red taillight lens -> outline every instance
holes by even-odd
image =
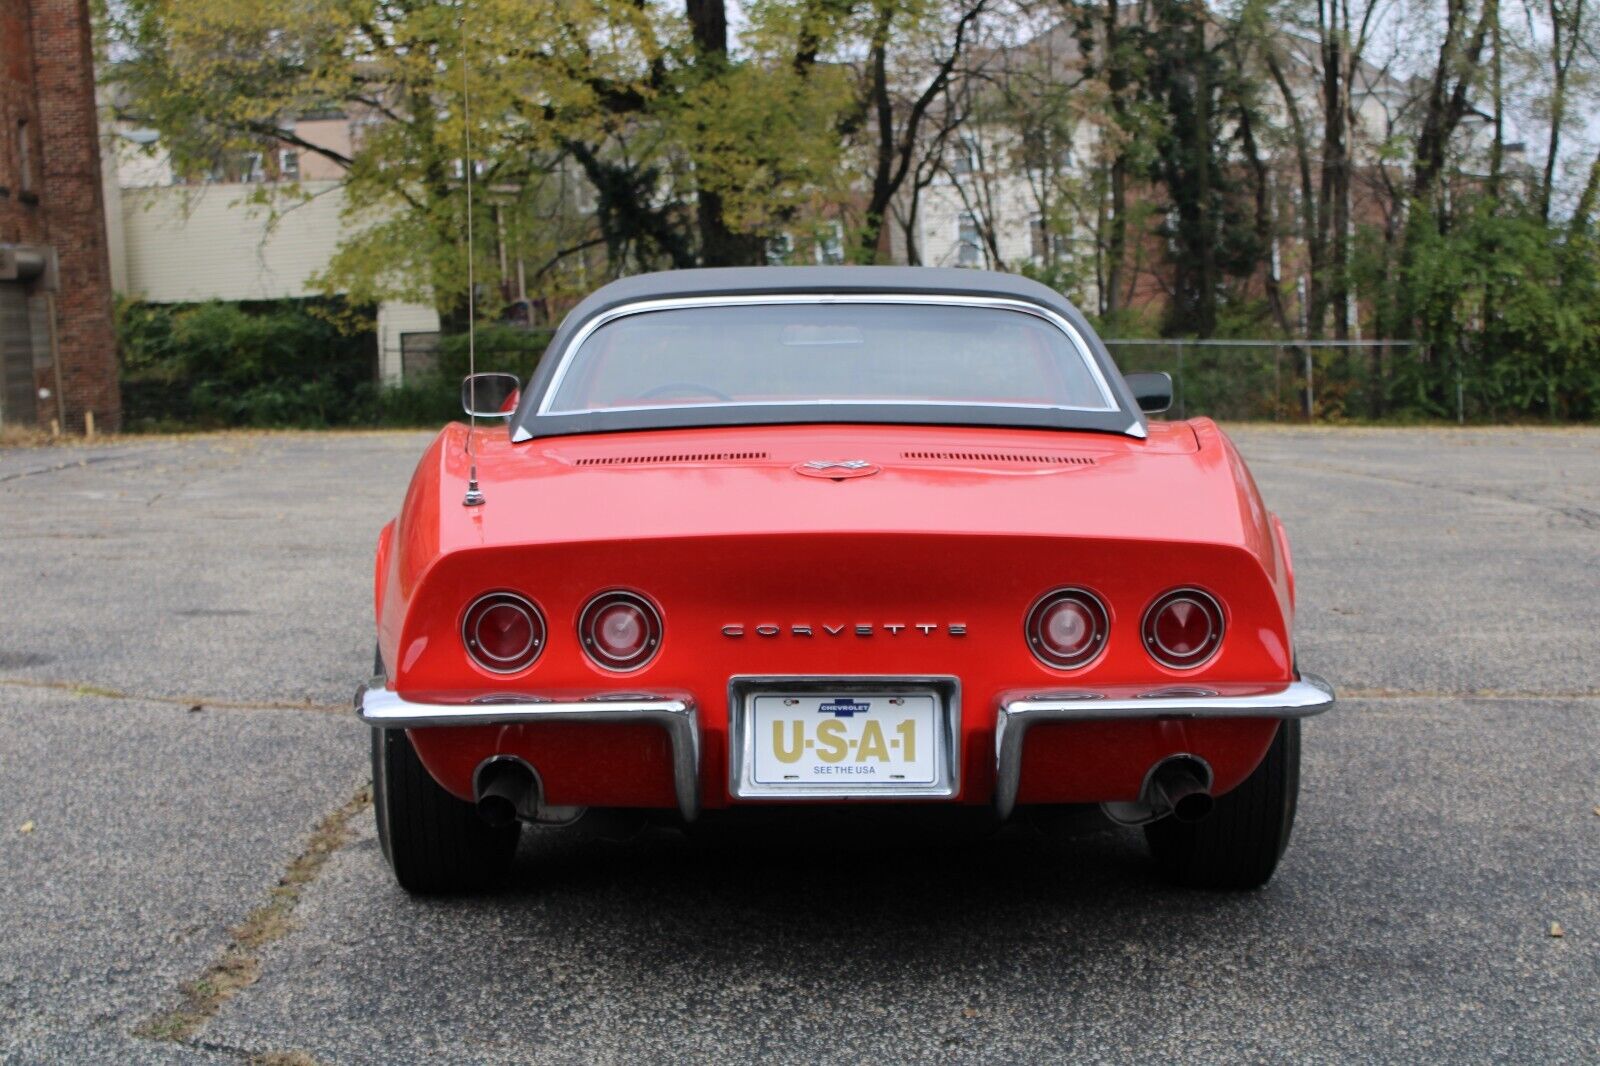
[[[1076,668],[1093,660],[1104,646],[1109,630],[1107,610],[1097,596],[1083,589],[1060,589],[1043,596],[1030,610],[1025,627],[1026,637],[1035,656],[1048,665],[1062,669]]]
[[[1173,669],[1192,669],[1209,660],[1220,647],[1224,629],[1223,611],[1215,598],[1200,589],[1180,589],[1162,595],[1145,613],[1142,628],[1145,647],[1153,659]]]
[[[662,627],[659,613],[649,601],[634,592],[615,591],[599,594],[585,607],[579,622],[580,637],[585,650],[596,664],[606,669],[623,671],[635,669],[650,661],[658,650],[662,635]]]
[[[542,615],[531,601],[512,593],[500,592],[483,595],[469,606],[463,618],[462,637],[469,654],[482,668],[499,673],[514,673],[527,668],[540,656],[546,640],[546,629]]]

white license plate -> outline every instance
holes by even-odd
[[[938,697],[931,693],[767,694],[751,695],[746,726],[750,731],[753,783],[758,786],[859,786],[867,793],[881,787],[932,785],[939,781],[941,716]]]

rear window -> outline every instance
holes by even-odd
[[[673,307],[630,313],[605,321],[581,339],[559,368],[541,412],[554,414],[699,406],[817,403],[920,403],[1039,407],[1097,411],[1117,410],[1116,403],[1081,344],[1051,320],[1021,309],[974,305],[816,301]]]

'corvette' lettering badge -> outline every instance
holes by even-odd
[[[967,623],[852,623],[823,623],[818,626],[808,623],[792,623],[787,628],[771,621],[751,626],[740,624],[726,624],[721,627],[722,635],[729,638],[742,638],[751,632],[761,637],[776,638],[786,634],[791,637],[814,638],[820,634],[832,638],[841,638],[848,635],[860,638],[872,638],[876,633],[894,637],[930,637],[941,632],[951,637],[964,637],[968,635]]]

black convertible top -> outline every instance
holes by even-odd
[[[1078,313],[1064,297],[1044,285],[1020,275],[972,269],[895,266],[778,266],[686,269],[634,275],[607,284],[582,301],[567,318],[563,326],[620,305],[645,300],[707,296],[794,293],[892,293],[984,296],[1028,300],[1074,316]]]
[[[683,269],[630,276],[605,285],[581,301],[562,321],[525,390],[510,427],[514,441],[559,435],[654,428],[808,422],[988,425],[1099,430],[1145,436],[1145,420],[1105,347],[1080,311],[1056,291],[1023,276],[984,270],[893,266],[805,266]],[[535,413],[572,340],[591,320],[632,304],[663,300],[780,294],[878,294],[982,297],[1030,302],[1069,321],[1082,337],[1117,398],[1119,412],[1094,413],[1016,408],[977,409],[957,406],[854,405],[836,410],[826,405],[808,405],[802,410],[700,406],[644,411],[540,415]]]

